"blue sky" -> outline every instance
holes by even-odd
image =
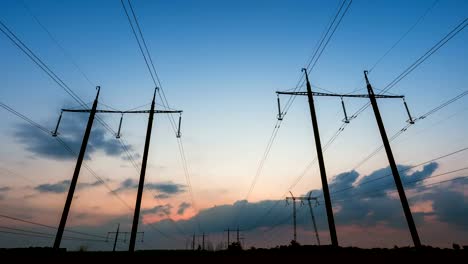
[[[184,110],[182,132],[196,202],[200,210],[223,204],[231,204],[245,198],[276,120],[276,91],[294,88],[304,66],[332,15],[337,11],[338,1],[152,1],[134,0],[133,4],[167,96],[172,107]],[[86,102],[91,102],[95,95],[94,85],[102,86],[100,101],[115,108],[127,109],[149,103],[154,88],[120,2],[116,1],[23,1],[65,50],[65,54],[31,16],[20,0],[4,0],[0,5],[0,18]],[[435,2],[431,1],[363,1],[355,0],[310,76],[312,84],[339,93],[345,93],[364,88],[363,70],[369,69],[417,20]],[[0,100],[52,130],[61,107],[73,107],[77,104],[3,35],[0,35]],[[255,202],[267,199],[282,199],[281,195],[315,156],[314,142],[306,98],[298,97],[286,117],[254,190],[248,200]],[[413,115],[418,116],[466,90],[467,77],[468,37],[465,30],[456,36],[394,88],[390,92],[405,95]],[[418,123],[392,144],[397,162],[406,165],[416,164],[467,146],[467,99],[463,98],[429,118]],[[468,1],[438,1],[425,17],[378,65],[369,77],[375,88],[382,88],[465,18],[468,10]],[[37,185],[61,182],[70,178],[75,161],[59,159],[31,151],[34,133],[19,133],[21,121],[6,111],[0,111],[2,122],[0,129],[0,165],[22,175]],[[349,170],[381,144],[373,114],[369,108],[348,126],[325,155],[329,178]],[[159,114],[155,120],[149,160],[148,182],[186,184],[176,140],[166,117]],[[103,151],[96,140],[96,151],[91,155],[90,166],[116,190],[127,179],[137,179],[137,174],[127,161]],[[322,141],[326,142],[341,124],[342,116],[339,99],[317,97],[316,102]],[[404,126],[407,118],[401,100],[380,100],[379,104],[388,134],[392,135]],[[122,134],[135,153],[142,153],[147,116],[125,116]],[[292,191],[299,194],[321,187],[316,164]],[[50,215],[36,219],[56,223],[61,212],[63,194],[43,198]],[[389,165],[383,152],[358,169],[362,177]],[[439,162],[438,172],[466,167],[466,152]],[[34,192],[30,182],[2,175],[2,185],[20,189],[23,196]],[[183,202],[192,202],[186,192],[162,202],[176,207]],[[348,112],[353,112],[365,103],[365,99],[346,100]],[[92,211],[92,203],[76,199],[77,211]],[[116,205],[107,215],[102,217],[102,222],[122,214],[122,208]],[[11,206],[10,213],[14,214],[15,197],[6,196],[1,202]],[[117,130],[118,116],[106,116],[105,120]],[[96,180],[84,170],[79,179],[90,183]],[[142,203],[147,209],[156,205],[149,195]],[[64,122],[81,122],[80,118],[65,114]],[[68,130],[63,135],[80,137],[82,131]],[[134,192],[121,194],[133,205]],[[75,66],[72,59],[91,80],[91,85]],[[111,204],[112,198],[107,198],[98,204],[103,207]],[[89,193],[101,198],[104,190]],[[105,142],[112,142],[112,137],[104,132]],[[184,219],[197,213],[192,207]],[[451,177],[467,175],[462,171]],[[37,142],[47,142],[41,137]],[[32,208],[40,205],[26,204]]]

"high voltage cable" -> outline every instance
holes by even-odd
[[[289,191],[295,187],[310,168],[314,165],[317,160],[316,156],[307,166],[302,172],[296,179],[293,184],[289,186],[289,187],[282,196],[282,198],[286,196]],[[335,141],[338,136],[344,129],[345,126],[346,128],[347,123],[344,123],[338,130],[327,142],[323,150],[325,152],[330,145]],[[255,222],[254,226],[265,217],[269,215],[272,210],[277,206],[278,206],[281,200],[277,200],[277,202],[270,207],[266,212],[265,214],[258,218]]]
[[[453,29],[439,41],[427,51],[412,64],[386,86],[383,90],[384,93],[389,90],[395,86],[399,82],[409,74],[432,55],[460,32],[468,25],[468,18],[466,18],[461,22]]]
[[[315,59],[317,54],[321,48],[330,31],[339,15],[346,2],[346,0],[343,0],[340,6],[333,19],[329,25],[324,35],[322,35],[321,39],[313,54],[311,58],[307,64],[306,68],[309,69],[310,66]]]
[[[424,61],[428,58],[434,53],[463,29],[466,27],[466,22],[468,19],[465,19],[462,23],[458,24],[454,29],[428,51],[409,67],[393,81],[391,82],[384,88],[382,93],[386,92],[390,89],[410,73]],[[355,118],[363,112],[371,103],[367,103],[357,110],[350,118]],[[399,80],[396,83],[395,80]]]
[[[397,41],[379,58],[369,70],[370,74],[376,66],[396,47],[418,24],[422,21],[433,8],[439,1],[440,0],[436,0],[432,2],[432,4],[426,10],[416,21]]]
[[[0,27],[0,30],[20,49],[38,66],[63,89],[76,101],[83,107],[86,106],[85,102],[70,88],[36,55],[32,51],[32,50],[23,43],[0,19],[0,23],[6,30]],[[109,188],[105,182],[93,171],[84,162],[83,166],[87,168],[91,173],[95,177],[105,186],[106,186],[113,195],[117,195],[113,190]],[[113,135],[115,135],[115,131],[103,120],[98,116],[96,116],[97,121],[108,131]],[[126,153],[134,167],[137,168],[137,166],[133,158],[129,152],[127,147],[119,140],[120,144]],[[133,210],[132,207],[127,204],[119,196],[115,196],[122,202],[130,209]],[[66,144],[61,139],[57,138],[57,139],[62,145]],[[70,147],[66,147],[68,151],[72,151]],[[7,34],[7,30],[11,35]],[[160,229],[156,231],[161,232]]]
[[[414,183],[426,180],[427,179],[439,177],[461,171],[468,170],[468,166],[463,168],[454,170],[427,177],[411,181],[409,181],[403,182],[406,184]],[[460,176],[462,177],[457,177],[446,180],[438,181],[440,182],[429,183],[408,188],[408,190],[412,190],[417,188],[422,187],[430,186],[447,182],[454,181],[455,181],[468,178],[468,176]],[[390,185],[386,185],[388,186],[384,186],[384,188],[380,188],[375,190],[364,192],[360,192],[356,193],[356,194],[358,198],[363,197],[368,197],[370,196],[365,196],[370,194],[371,196],[375,194],[380,194],[382,190],[383,191],[388,190],[388,189]],[[333,201],[337,202],[341,202],[346,201],[351,199],[345,199],[341,198]],[[389,193],[392,193],[398,191],[396,190],[390,190]],[[357,197],[352,197],[353,200]]]
[[[281,120],[277,120],[277,121],[271,135],[266,147],[266,148],[260,161],[254,178],[244,199],[248,202],[248,198],[249,198],[254,188],[263,169],[265,162],[268,157],[275,139],[278,133],[281,124]],[[235,221],[231,224],[235,224],[238,220],[240,212],[241,211],[242,211],[245,205],[245,203],[243,203],[237,211],[236,217],[233,220]]]
[[[387,92],[391,89],[408,75],[413,71],[442,47],[450,40],[463,30],[468,24],[468,18],[466,18],[458,24],[447,34],[440,40],[435,44],[421,56],[409,66],[401,73],[385,86],[380,94]],[[363,112],[367,108],[370,106],[370,101],[364,105],[352,116],[356,116]]]
[[[103,179],[85,162],[83,162],[83,166],[89,171],[91,175],[95,177],[103,186],[109,190],[111,194],[115,197],[121,202],[131,211],[134,209],[126,203],[115,191],[111,189]],[[33,121],[29,118],[16,111],[10,107],[6,108],[4,109],[6,109],[13,114],[21,118],[35,127],[48,135],[50,135],[50,131],[49,131],[44,127]],[[63,141],[58,135],[55,139],[68,151],[73,155],[76,156],[76,153],[72,150],[70,146]],[[7,105],[2,103],[2,107]]]
[[[16,221],[30,224],[38,226],[45,227],[51,229],[57,230],[57,228],[53,226],[48,225],[32,221],[23,219],[21,218],[9,216],[4,214],[0,214],[0,217],[3,218]],[[65,229],[66,232],[83,235],[99,238],[105,238],[107,237],[103,236],[87,233],[85,232],[76,231],[68,229]]]
[[[38,18],[32,11],[29,7],[25,2],[24,0],[20,0],[20,1],[29,14],[42,29],[46,32],[49,37],[69,60],[80,73],[87,81],[91,86],[95,86],[88,76],[85,73],[78,64],[73,58],[58,41],[53,35],[41,22]]]
[[[328,44],[336,29],[341,22],[341,20],[346,13],[348,9],[352,2],[351,0],[337,23],[335,25],[335,22],[339,15],[347,0],[343,0],[341,5],[327,29],[321,40],[316,48],[316,49],[307,65],[307,69],[314,60],[316,61],[320,58],[321,54]],[[281,124],[281,120],[278,120],[275,125],[261,160],[260,160],[258,168],[252,183],[247,194],[246,199],[249,197],[254,187],[263,168],[265,161],[267,158],[275,139]],[[286,104],[284,109],[283,118],[287,113],[294,100],[295,96],[290,96]],[[302,87],[301,82],[303,76],[302,74],[294,90],[295,91],[301,87]],[[330,31],[334,26],[334,29],[330,35]],[[320,49],[322,49],[318,56],[316,56]],[[322,45],[324,42],[326,38],[327,40],[324,45]]]
[[[32,237],[47,238],[52,239],[56,236],[55,235],[49,234],[43,233],[45,234],[37,234],[42,232],[29,231],[25,230],[25,231],[18,232],[10,231],[6,231],[0,230],[0,233],[6,234],[19,235]],[[109,242],[105,240],[89,239],[83,238],[79,238],[67,236],[63,236],[62,239],[65,240],[87,241],[90,242]],[[9,229],[16,229],[14,228],[10,228],[0,227],[0,228]]]
[[[0,102],[0,107],[1,107],[13,114],[27,122],[31,125],[35,127],[48,134],[51,132],[46,128],[28,118],[15,110],[2,102]]]
[[[320,57],[322,53],[328,44],[349,8],[353,1],[351,0],[348,4],[345,10],[342,14],[337,23],[335,25],[335,22],[339,15],[347,0],[343,0],[341,5],[327,29],[325,34],[323,34],[316,49],[308,63],[306,68],[308,69],[312,62],[315,60],[314,64],[310,70],[312,70],[315,65]],[[255,186],[261,172],[264,166],[266,160],[276,137],[282,121],[278,120],[276,123],[269,140],[263,156],[258,166],[257,171],[247,194],[246,199],[249,197]],[[285,105],[283,113],[283,118],[288,113],[289,109],[297,96],[293,95],[288,98],[288,100]],[[303,86],[303,76],[302,73],[294,89],[296,91]],[[331,140],[334,141],[339,134],[345,127],[341,128],[335,133],[336,137]],[[244,204],[243,204],[239,210],[243,209]],[[334,27],[330,35],[330,30]],[[238,212],[236,219],[237,220],[239,214]],[[322,47],[322,45],[325,40],[325,43]],[[322,50],[319,52],[320,48]],[[320,54],[317,56],[315,55]]]
[[[152,72],[149,65],[148,60],[147,60],[141,45],[139,38],[138,38],[134,27],[129,14],[123,0],[121,0],[121,3],[126,15],[132,30],[133,34],[134,34],[138,44],[139,48],[140,51],[143,56],[146,65],[153,81],[156,86],[156,82]]]
[[[121,0],[122,7],[123,7],[129,22],[138,45],[154,84],[159,87],[161,91],[158,90],[160,97],[165,108],[170,109],[170,107],[159,77],[156,70],[150,53],[148,48],[137,17],[135,13],[132,5],[130,1],[131,0],[127,0],[129,6],[141,39],[141,43],[136,32],[129,14],[123,0]],[[177,141],[182,163],[183,168],[190,194],[192,202],[192,206],[197,212],[198,210],[194,197],[192,185],[190,180],[190,176],[187,163],[185,152],[181,138],[177,138]],[[174,133],[177,134],[176,124],[174,119],[172,115],[167,115]],[[142,47],[142,42],[146,52],[148,59],[147,59]],[[200,225],[198,222],[199,228],[200,230]]]
[[[341,16],[338,21],[330,35],[327,40],[317,57],[312,65],[309,70],[309,64],[307,68],[310,73],[314,68],[316,64],[320,58],[322,54],[332,37],[336,30],[340,24],[343,18],[346,14],[350,7],[352,3],[352,0],[348,3],[348,4],[346,8]]]
[[[0,20],[0,26],[1,24],[0,30],[6,36],[25,54],[40,68],[55,82],[68,94],[76,101],[81,105],[83,105],[86,103],[80,99],[74,92],[74,91],[65,84],[46,64],[27,46]]]
[[[433,46],[409,66],[401,73],[397,77],[387,84],[380,94],[387,92],[418,67],[422,63],[426,60],[442,47],[450,40],[459,33],[465,28],[467,24],[468,18],[465,18],[462,22],[458,24],[447,34]],[[360,114],[371,105],[369,101],[356,111],[351,117],[356,117]]]
[[[424,184],[408,188],[408,190],[413,190],[422,187],[428,187],[437,185],[449,182],[461,180],[466,179],[468,179],[468,176],[461,176],[463,177],[458,177],[446,180],[439,181],[437,182]],[[263,235],[267,232],[269,232],[281,225],[281,222],[285,223],[291,219],[292,215],[290,213],[289,217],[282,220],[276,224],[261,233],[261,235]],[[444,175],[451,173],[454,173],[455,171],[459,171],[468,169],[468,167],[460,169],[457,170],[444,173]],[[352,199],[347,199],[345,200],[335,200],[336,202],[340,202],[350,200]],[[419,180],[415,180],[414,182],[418,181],[423,180],[431,177],[427,177]],[[439,175],[434,175],[434,177],[444,176],[441,174]],[[426,189],[427,190],[421,190],[417,192],[422,192],[428,190]],[[396,190],[393,190],[388,193],[396,192]],[[319,203],[318,206],[319,206],[323,203]],[[388,188],[383,189],[387,191]],[[355,197],[351,198],[355,200]],[[364,197],[369,197],[367,196],[361,196]],[[411,183],[409,182],[404,182],[407,183]]]
[[[329,43],[339,25],[349,9],[350,5],[352,4],[352,0],[349,2],[341,16],[336,24],[334,23],[340,14],[343,7],[347,0],[343,0],[342,4],[336,13],[334,18],[329,25],[325,35],[323,35],[321,41],[307,65],[306,68],[308,72],[311,72],[320,58],[323,52]],[[291,95],[288,100],[285,106],[284,111],[283,118],[288,111],[295,99],[296,95]],[[302,85],[305,81],[303,74],[302,73],[296,86],[297,87],[295,91]],[[329,35],[329,31],[333,28],[332,32]],[[322,47],[322,45],[325,40],[325,43]],[[313,63],[312,67],[311,67],[312,61]],[[315,55],[319,52],[317,56]]]
[[[0,101],[0,106],[8,111],[13,114],[27,122],[34,127],[40,130],[45,133],[45,134],[50,135],[51,132],[48,129],[34,121],[5,104],[1,102]],[[107,186],[107,185],[104,180],[100,177],[84,162],[83,165],[90,173],[110,191],[113,193],[111,188]],[[57,142],[59,142],[65,149],[71,153],[71,154],[76,156],[76,154],[60,137],[56,137]],[[129,207],[128,204],[125,203],[126,206]],[[119,200],[123,201],[120,197]]]
[[[0,22],[14,38],[10,37],[1,27],[0,29],[5,35],[32,60],[58,84],[62,88],[76,101],[83,107],[87,106],[86,105],[81,98],[74,93],[48,66],[37,56],[12,32],[7,28],[5,24]],[[122,139],[119,139],[119,143],[127,155],[130,161],[134,167],[138,170],[138,166],[134,160],[127,147],[122,141]],[[83,166],[87,168],[91,173],[95,177],[113,194],[116,195],[114,191],[92,170],[89,167],[85,162]],[[96,116],[97,121],[108,131],[113,135],[115,135],[115,131],[103,120],[98,116]],[[63,145],[69,151],[73,154],[76,155],[71,148],[66,145],[61,139],[57,138],[57,141]],[[49,34],[49,35],[56,43],[58,45],[64,50],[56,40],[51,36],[49,31],[38,21],[37,21]],[[119,200],[125,204],[129,209],[134,210],[127,203],[118,196],[116,196]],[[82,71],[76,64],[72,61],[79,69],[81,71]],[[86,75],[83,76],[88,79]],[[29,53],[25,51],[29,51]],[[17,41],[16,43],[15,38]],[[21,45],[17,44],[20,43]]]
[[[410,166],[406,168],[398,170],[400,174],[400,172],[404,172],[417,167],[442,159],[446,158],[465,151],[468,150],[468,147],[465,147],[454,151],[435,158],[422,162],[419,163],[415,165]],[[392,174],[390,173],[373,179],[361,182],[355,186],[351,186],[346,188],[341,189],[330,192],[330,194],[334,194],[352,189],[357,187],[363,185],[383,179],[392,176]]]
[[[444,108],[458,100],[468,94],[468,90],[467,90],[451,99],[432,109],[427,112],[414,120],[414,121],[418,121],[424,119],[429,116]],[[360,167],[374,156],[382,149],[383,149],[383,145],[381,145],[370,154],[367,156],[351,169],[351,171],[353,171]],[[409,123],[404,127],[401,129],[390,138],[390,142],[394,140],[402,134],[407,131],[408,128],[414,124]]]
[[[415,120],[423,119],[428,116],[437,112],[438,111],[468,94],[468,90],[462,93],[434,108],[430,110]],[[299,182],[302,178],[313,165],[317,160],[316,156],[307,166],[288,189],[282,197],[286,196],[289,190],[293,189]],[[325,145],[323,151],[325,152],[327,149],[344,129],[349,123],[344,123]],[[352,170],[354,170],[362,165],[374,155],[378,153],[382,148],[381,146],[378,148],[363,160],[356,165]],[[409,124],[392,136],[390,140],[391,141],[395,139],[404,132],[412,124]],[[257,222],[262,218],[266,217],[280,202],[276,202],[266,213],[266,214],[259,218],[256,222]],[[354,187],[349,187],[342,190],[339,190],[331,193],[339,192],[353,188]],[[447,155],[437,158],[436,160],[447,157]],[[423,165],[424,163],[416,165],[415,167]],[[455,151],[453,154],[459,153],[459,151]],[[449,153],[448,156],[453,155]],[[466,149],[462,149],[463,152]],[[434,160],[430,160],[430,162],[434,161]],[[386,177],[390,175],[386,175]]]
[[[86,104],[64,81],[55,74],[48,65],[44,63],[42,59],[41,59],[20,39],[0,20],[0,31],[6,35],[10,40],[42,70],[61,88],[77,102],[81,107],[85,108]],[[115,134],[115,131],[98,116],[96,116],[97,121],[107,130],[111,132],[111,134]]]
[[[375,62],[371,68],[370,67],[369,73],[371,73],[387,55],[405,38],[425,17],[432,9],[438,2],[438,0],[435,0],[431,5],[416,21],[392,46]],[[357,88],[355,89],[348,94],[350,94],[354,93],[360,90],[365,90],[365,88]],[[364,78],[360,79],[359,86],[363,81],[364,83]],[[366,104],[364,109],[368,107]]]

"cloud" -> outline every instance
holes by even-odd
[[[94,187],[98,186],[103,185],[103,182],[98,180],[94,182],[90,182],[78,183],[77,185],[77,189],[82,189]]]
[[[179,206],[177,212],[178,215],[183,215],[186,209],[190,208],[191,206],[191,204],[190,203],[182,202]]]
[[[52,184],[41,184],[35,187],[34,189],[42,193],[62,193],[66,191],[68,186],[69,186],[70,182],[69,180],[65,180],[60,182]]]
[[[353,171],[338,174],[330,183],[332,198],[340,243],[345,243],[346,238],[355,246],[373,240],[383,240],[379,238],[369,238],[370,234],[385,235],[385,240],[398,245],[410,244],[409,235],[400,202],[395,196],[393,177],[387,176],[390,168],[382,168],[365,176]],[[271,244],[261,237],[265,234],[275,234],[272,243],[281,243],[290,241],[292,230],[292,205],[286,205],[285,200],[267,200],[256,202],[249,202],[244,200],[230,204],[220,205],[205,209],[189,219],[182,219],[175,222],[169,219],[143,223],[145,230],[145,240],[150,241],[151,247],[162,248],[183,248],[186,235],[181,233],[193,234],[197,230],[202,230],[208,234],[213,233],[219,234],[227,228],[236,228],[237,226],[255,242]],[[433,242],[448,246],[455,241],[465,242],[468,231],[468,205],[466,189],[466,179],[438,185],[424,186],[429,180],[423,181],[434,172],[438,164],[428,164],[418,171],[407,170],[400,174],[405,183],[410,205],[421,203],[430,204],[432,208],[422,213],[413,213],[418,230],[423,234],[430,234],[425,241],[429,243]],[[81,226],[78,228],[94,233],[115,229],[117,223],[123,223],[121,228],[131,229],[131,215],[125,214],[120,216],[112,216],[111,220],[102,224]],[[320,205],[313,208],[322,241],[326,243],[328,236],[328,225],[321,190],[312,190],[312,196],[319,196]],[[313,227],[308,207],[297,205],[297,223],[301,243],[307,234],[312,239]],[[167,204],[141,210],[141,214],[156,215],[163,218],[172,213],[178,213],[184,202],[175,207]],[[447,228],[436,232],[449,234],[438,241],[430,229]],[[135,189],[135,181],[127,180],[120,184]],[[355,187],[339,193],[332,192],[351,186]],[[359,185],[371,179],[376,180],[368,184]],[[419,182],[407,183],[415,179],[423,179]],[[403,169],[409,166],[398,166]],[[155,219],[148,216],[147,220]],[[376,179],[383,176],[382,180]]]
[[[6,192],[10,190],[11,190],[11,188],[7,186],[2,186],[4,187],[0,187],[0,192]]]
[[[167,194],[161,193],[163,194],[158,194],[153,197],[156,199],[166,199],[172,197],[168,194]]]
[[[154,207],[150,209],[145,209],[141,210],[141,213],[144,214],[156,214],[159,216],[165,216],[170,215],[172,207],[170,204],[165,204],[167,205],[159,205]]]
[[[375,171],[363,177],[356,171],[345,172],[334,177],[330,184],[333,205],[336,210],[334,214],[337,225],[342,226],[354,226],[366,228],[384,226],[405,230],[407,226],[399,199],[389,193],[395,191],[395,185],[392,176],[388,176],[391,169],[387,167]],[[205,232],[218,232],[229,226],[239,225],[244,230],[262,229],[288,225],[292,224],[292,205],[286,206],[285,200],[266,200],[252,203],[242,200],[233,204],[221,205],[202,210],[196,215],[189,219],[176,221],[184,230],[196,230],[199,222]],[[411,205],[426,201],[433,201],[433,211],[425,213],[413,213],[416,223],[422,224],[425,220],[424,215],[435,215],[438,220],[450,224],[467,227],[466,219],[468,218],[468,203],[466,195],[453,189],[457,187],[463,190],[459,185],[449,188],[437,186],[424,187],[424,179],[432,175],[438,167],[437,163],[429,163],[420,170],[411,171],[409,166],[399,165],[400,175],[404,183],[407,193],[417,192],[417,195],[409,195],[409,201]],[[320,230],[328,230],[325,208],[321,190],[312,190],[312,196],[319,196],[320,205],[313,209],[316,215],[317,225]],[[309,211],[307,206],[298,206],[297,226],[307,230],[313,230]],[[345,191],[335,193],[333,192],[350,188]],[[368,181],[368,184],[361,184]]]
[[[460,180],[451,182],[448,188],[437,188],[423,196],[422,200],[429,200],[433,201],[432,207],[433,213],[439,221],[454,224],[468,231],[468,197],[461,192],[451,191],[446,191],[449,189],[457,189],[464,190],[466,182],[466,178]]]
[[[185,192],[185,185],[177,184],[171,182],[168,182],[164,183],[149,183],[147,184],[147,188],[159,191],[159,192],[170,195],[173,195]]]
[[[33,188],[36,190],[42,193],[63,193],[67,191],[68,191],[68,187],[70,184],[70,180],[66,180],[55,183],[51,183],[41,184]],[[76,188],[78,189],[82,189],[89,188],[102,185],[103,184],[100,180],[95,182],[87,183],[78,183]]]
[[[148,189],[157,191],[157,193],[154,197],[157,199],[166,199],[173,196],[181,193],[186,192],[186,186],[181,184],[177,184],[172,182],[164,182],[160,183],[146,183],[145,186]],[[131,189],[136,189],[138,186],[138,182],[135,180],[129,178],[121,182],[120,187],[116,189],[112,192],[119,192]]]
[[[68,151],[61,143],[55,140],[50,136],[36,129],[31,129],[30,125],[22,123],[16,126],[15,132],[14,136],[18,142],[25,146],[26,150],[36,155],[43,157],[59,160],[72,160],[77,157]],[[93,127],[88,143],[85,159],[89,159],[92,154],[101,151],[110,156],[118,156],[124,159],[128,157],[117,139],[107,135],[105,130],[95,121]],[[81,146],[84,131],[87,123],[88,115],[84,114],[73,114],[65,113],[62,119],[59,129],[60,137],[73,151],[77,153]],[[125,146],[130,152],[134,149],[130,144]],[[138,157],[138,154],[132,153],[131,156]]]

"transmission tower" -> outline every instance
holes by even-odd
[[[96,113],[120,114],[121,116],[119,128],[115,138],[120,138],[120,132],[124,113],[125,114],[149,114],[148,124],[147,129],[140,176],[134,213],[132,229],[130,235],[129,251],[134,252],[138,226],[141,203],[143,192],[150,141],[153,122],[154,113],[161,114],[159,113],[171,114],[176,113],[180,115],[183,112],[180,110],[155,110],[155,101],[158,88],[156,86],[153,96],[150,110],[127,111],[109,110],[97,110],[98,99],[100,90],[99,85],[97,88],[97,94],[91,109],[62,109],[54,132],[52,132],[52,136],[58,136],[58,128],[64,112],[81,113],[90,113],[86,129],[72,179],[59,226],[53,248],[58,249],[60,245],[70,208],[79,174],[85,153],[94,119]],[[180,116],[179,117],[179,127],[177,135],[179,138],[180,134]]]
[[[119,235],[124,235],[124,237],[123,242],[125,243],[127,239],[127,235],[131,232],[124,231],[120,231],[120,223],[119,223],[116,231],[114,232],[107,232],[106,242],[107,241],[108,241],[111,236],[114,235],[115,235],[114,237],[113,252],[115,252],[118,239]],[[138,241],[143,242],[144,242],[144,232],[137,232],[137,234],[141,234],[141,240]]]
[[[364,71],[367,86],[368,94],[344,94],[326,93],[312,92],[306,68],[301,70],[305,73],[307,88],[307,92],[284,92],[276,91],[278,95],[283,94],[296,96],[297,95],[308,96],[310,109],[316,144],[317,153],[322,181],[322,186],[331,238],[333,247],[338,245],[329,190],[328,187],[323,158],[318,127],[313,100],[313,96],[340,97],[345,118],[343,120],[345,123],[349,123],[349,120],[355,116],[348,118],[344,103],[342,99],[345,97],[358,98],[369,98],[374,111],[375,116],[390,165],[395,182],[406,218],[415,247],[420,247],[421,245],[414,221],[411,213],[399,174],[382,120],[376,99],[395,98],[403,99],[404,105],[409,118],[408,121],[411,125],[414,121],[409,111],[407,104],[402,95],[392,95],[374,94],[373,89],[367,77],[367,71]],[[279,111],[278,118],[283,117],[278,99],[278,107]]]
[[[289,200],[292,200],[293,208],[293,241],[296,242],[297,242],[297,233],[296,216],[296,199],[297,199],[290,191],[291,196],[290,197],[286,197],[286,202],[287,204]]]

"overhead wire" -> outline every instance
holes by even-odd
[[[440,105],[433,108],[414,120],[414,121],[423,119],[433,114],[460,99],[468,94],[468,90],[448,100]],[[295,187],[305,175],[310,168],[314,165],[317,160],[316,156],[306,167],[302,172],[289,187],[284,193],[282,197],[285,197],[289,191]],[[325,153],[328,148],[336,139],[348,124],[349,123],[343,123],[341,127],[337,131],[327,142],[324,146],[323,150]],[[364,159],[357,164],[351,171],[355,170],[362,165],[367,161],[378,153],[383,147],[383,145],[375,150]],[[401,129],[390,138],[390,142],[394,140],[409,128],[412,124],[410,123]],[[253,226],[255,226],[259,219],[266,217],[280,202],[277,202],[263,215],[257,220]],[[335,193],[332,190],[331,194]],[[346,188],[346,190],[352,188]],[[342,190],[336,192],[340,192],[344,190]]]
[[[8,35],[0,26],[0,30],[19,48],[45,72],[63,89],[76,101],[83,107],[87,106],[82,99],[70,88],[55,73],[30,49],[0,20],[0,24],[12,35]],[[124,139],[119,139],[119,143],[123,149],[127,156],[129,160],[138,172],[138,166],[130,153],[128,148],[126,144],[122,140]],[[111,135],[115,135],[116,133],[103,119],[96,115],[96,120],[100,123],[105,130],[109,131]],[[49,35],[53,40],[62,50],[66,54],[67,54],[64,49],[39,20],[35,16],[35,20],[47,31]],[[73,61],[69,55],[68,56],[72,62],[79,70],[84,75],[86,79],[90,80],[86,75],[77,64],[77,63]],[[114,191],[110,189],[107,185],[103,180],[99,178],[102,183],[109,189],[112,194],[116,195]],[[125,205],[130,209],[132,208],[119,197],[117,198],[126,204]],[[61,140],[62,139],[56,138],[62,145],[66,143]],[[98,178],[97,174],[91,170],[92,175]],[[84,163],[83,166],[90,170],[89,166]],[[69,152],[72,149],[68,148]]]
[[[352,0],[348,2],[348,4],[344,12],[341,12],[345,4],[346,4],[347,0],[343,0],[334,17],[326,28],[325,34],[322,33],[321,39],[316,46],[315,51],[306,66],[308,70],[313,61],[314,63],[311,69],[313,68],[331,39],[337,28],[340,24],[344,16],[347,12],[349,8],[352,3]],[[267,159],[279,129],[281,125],[281,120],[278,120],[275,125],[272,132],[260,162],[253,180],[249,188],[244,200],[248,200],[254,188],[263,169],[265,162]],[[296,96],[291,95],[285,105],[282,114],[283,118],[288,113],[289,109],[294,101]],[[303,87],[303,75],[301,74],[299,79],[293,91],[297,91],[300,87]],[[328,90],[322,88],[318,88],[323,90],[328,91]],[[335,21],[338,19],[338,22],[336,24]],[[341,17],[339,19],[338,18],[341,13]]]
[[[415,186],[408,188],[408,190],[414,191],[414,190],[422,187],[426,187],[425,189],[417,190],[415,191],[418,193],[427,191],[430,187],[441,184],[455,181],[464,180],[468,179],[468,176],[460,176],[462,177],[457,177],[449,179],[436,182],[423,184]],[[264,230],[260,235],[265,236],[265,234],[288,222],[292,217],[292,212],[288,217],[281,220],[270,227]],[[459,169],[436,175],[435,174],[433,178],[442,176],[459,171],[466,170],[468,169],[468,167],[464,167],[466,168]],[[334,200],[334,202],[340,202],[352,200],[356,200],[356,198],[361,198],[365,197],[367,198],[371,197],[368,195],[366,196],[362,195],[360,196],[356,196],[348,199]],[[369,192],[364,194],[368,194],[375,195],[373,194],[381,195],[381,190],[388,190],[388,186],[387,188],[383,188],[378,191],[380,192]],[[404,183],[411,183],[421,181],[432,177],[426,177],[426,178],[410,181]],[[397,190],[391,190],[387,193],[397,192]],[[317,206],[323,205],[323,201],[321,201]],[[318,211],[319,214],[322,211]],[[410,199],[414,197],[409,197]]]
[[[369,70],[370,74],[377,66],[404,38],[421,22],[428,14],[434,7],[439,1],[440,0],[435,0],[415,22],[415,23],[411,25],[409,29],[389,48],[373,65]]]
[[[46,32],[49,37],[56,45],[62,52],[65,57],[70,61],[79,72],[86,80],[91,86],[95,86],[95,85],[85,73],[75,60],[65,49],[54,36],[47,28],[32,11],[29,6],[28,6],[24,0],[20,0],[20,1],[25,9],[26,9],[28,13],[41,28]]]
[[[437,112],[451,104],[462,98],[468,94],[468,90],[467,90],[456,96],[433,108],[425,113],[419,117],[414,119],[414,122],[424,119],[429,116]],[[361,166],[377,154],[379,153],[379,151],[383,149],[383,145],[381,145],[352,168],[351,171],[355,170]],[[409,123],[401,129],[392,136],[390,137],[389,141],[391,142],[393,141],[405,132],[406,132],[408,128],[412,126],[414,124]]]
[[[416,168],[423,165],[431,163],[435,161],[449,157],[463,152],[468,150],[468,147],[463,147],[465,148],[458,149],[449,153],[431,159],[426,161],[421,162],[417,164],[400,169],[397,171],[400,173]],[[334,194],[339,193],[353,189],[359,186],[365,185],[388,177],[392,176],[392,173],[391,173],[372,179],[363,181],[353,186],[352,186],[337,190],[332,190],[329,194]]]
[[[140,25],[138,19],[131,3],[131,1],[127,0],[132,15],[134,19],[135,26],[133,26],[133,22],[125,5],[123,0],[121,0],[122,7],[123,7],[127,17],[132,29],[132,31],[138,44],[139,48],[152,79],[154,84],[160,88],[157,91],[162,101],[163,105],[166,109],[171,109],[166,96],[161,82],[150,53]],[[187,158],[185,154],[185,151],[182,140],[177,136],[177,142],[182,164],[188,187],[192,203],[192,207],[197,211],[198,211],[193,192],[192,184],[190,179],[190,175],[187,163]],[[177,135],[176,123],[172,115],[167,115],[174,133]],[[138,31],[141,41],[138,37],[137,30],[136,32],[135,27],[136,27]],[[143,46],[146,52],[146,56],[143,48]],[[198,224],[199,228],[200,230],[200,224]],[[148,59],[145,57],[148,56]]]
[[[0,217],[3,218],[15,221],[21,222],[38,226],[45,227],[50,229],[57,230],[58,228],[56,227],[40,223],[29,220],[24,219],[3,214],[0,214]],[[85,232],[78,231],[67,229],[63,230],[66,232],[82,235],[98,238],[106,238],[105,236],[97,235]]]

